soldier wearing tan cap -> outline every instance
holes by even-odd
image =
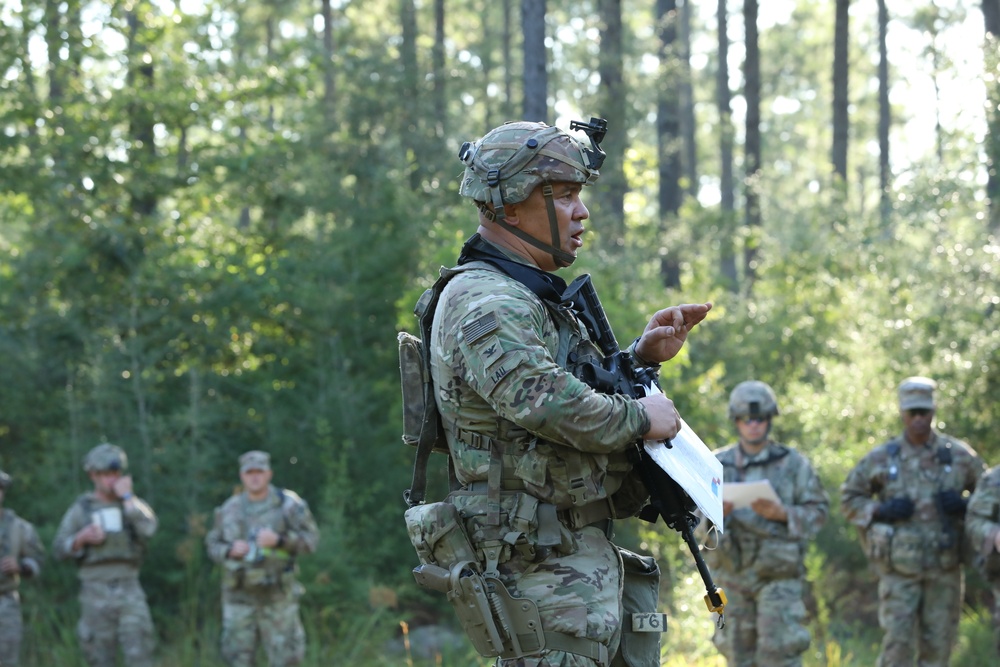
[[[239,469],[243,490],[215,510],[215,522],[205,541],[210,559],[223,565],[221,652],[229,667],[251,667],[258,644],[263,644],[270,667],[286,667],[300,664],[305,654],[305,634],[300,616],[298,601],[304,590],[296,578],[298,555],[315,552],[318,540],[318,529],[306,502],[295,493],[271,484],[273,474],[268,453],[254,449],[239,456]]]
[[[957,632],[964,582],[960,563],[968,492],[973,491],[985,465],[969,445],[934,429],[936,383],[928,377],[908,377],[898,387],[899,412],[904,432],[868,453],[849,474],[841,488],[842,506],[849,521],[858,527],[866,554],[879,575],[879,621],[884,633],[878,667],[911,667],[915,661],[922,667],[947,667]]]

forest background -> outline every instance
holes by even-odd
[[[811,665],[873,665],[878,639],[873,575],[838,508],[837,488],[855,460],[899,430],[894,388],[905,375],[928,374],[940,382],[938,428],[969,441],[990,464],[1000,462],[996,432],[1000,391],[1000,252],[997,206],[999,0],[758,1],[584,0],[574,3],[386,0],[289,2],[229,0],[2,0],[0,21],[0,466],[16,479],[4,503],[35,524],[48,545],[63,512],[90,485],[80,465],[84,453],[105,438],[127,448],[138,492],[156,507],[161,523],[141,575],[159,628],[161,665],[218,665],[218,573],[205,558],[202,541],[211,513],[237,485],[236,456],[255,447],[272,452],[277,482],[308,500],[323,531],[320,552],[302,560],[310,665],[419,663],[415,642],[401,650],[401,634],[455,625],[450,608],[416,588],[409,571],[417,563],[401,522],[413,453],[402,445],[396,332],[416,329],[411,306],[474,228],[475,211],[457,195],[459,146],[506,119],[531,118],[567,127],[570,119],[608,118],[607,159],[600,182],[584,194],[592,215],[584,253],[567,277],[592,272],[620,341],[631,341],[657,306],[711,300],[716,306],[677,360],[663,369],[663,385],[693,428],[714,448],[734,439],[724,414],[728,393],[739,381],[756,377],[774,386],[782,409],[773,434],[811,457],[832,500],[832,517],[810,550]],[[680,539],[664,527],[621,522],[619,540],[660,557],[672,627],[664,642],[664,664],[722,665],[710,643],[711,622]],[[77,610],[74,567],[49,560],[41,579],[22,585],[26,631],[23,665],[83,665],[73,636]],[[971,572],[955,664],[995,665],[986,587]],[[461,641],[433,660],[448,665],[482,664]]]

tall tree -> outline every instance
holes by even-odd
[[[545,38],[546,0],[522,0],[522,23],[524,62],[524,87],[523,120],[549,121],[548,100],[547,52],[545,46]]]
[[[597,0],[600,44],[598,55],[598,71],[600,79],[600,87],[598,95],[599,114],[607,119],[609,131],[603,145],[607,155],[602,171],[602,190],[598,197],[602,225],[607,231],[606,237],[602,228],[602,241],[606,248],[613,251],[624,247],[625,239],[624,202],[627,186],[624,161],[627,143],[626,93],[624,79],[622,0]]]
[[[655,24],[659,44],[658,55],[660,62],[657,105],[658,183],[658,205],[662,229],[660,237],[666,237],[668,228],[676,223],[677,214],[681,205],[682,193],[680,184],[682,167],[681,148],[683,144],[680,128],[680,82],[682,69],[677,46],[677,0],[657,0],[655,8]],[[660,276],[665,288],[680,287],[680,264],[677,250],[666,243],[661,257]]]
[[[759,236],[761,221],[760,198],[761,145],[760,122],[761,92],[759,34],[757,23],[759,9],[757,0],[745,0],[743,13],[745,28],[744,91],[746,102],[745,155],[744,175],[745,179],[745,224],[747,228],[746,241],[744,248],[744,262],[746,285],[748,290],[753,286],[756,276]]]
[[[987,94],[987,116],[988,132],[985,139],[988,171],[988,180],[986,189],[990,227],[993,232],[1000,234],[1000,157],[1000,0],[982,0],[982,7],[986,34],[984,46]]]
[[[321,0],[322,38],[322,48],[323,60],[321,69],[323,73],[323,110],[327,127],[332,129],[334,125],[334,115],[336,103],[334,48],[334,39],[331,0]]]
[[[891,227],[891,213],[892,207],[891,190],[890,144],[891,110],[889,99],[889,68],[887,42],[888,24],[888,13],[886,0],[878,0],[878,29],[879,51],[878,78],[878,133],[879,155],[879,208],[881,225],[884,233],[888,234]]]
[[[693,0],[684,0],[679,8],[680,29],[679,33],[681,47],[679,57],[681,72],[679,85],[680,97],[680,129],[683,140],[683,171],[686,182],[686,190],[689,196],[696,197],[698,193],[697,142],[697,128],[691,64],[691,23],[693,8]]]
[[[844,183],[847,179],[847,163],[849,136],[849,100],[848,96],[849,84],[849,10],[850,0],[836,0],[835,15],[833,74],[833,129],[832,162],[834,171]]]
[[[729,81],[729,68],[728,64],[729,50],[727,0],[718,0],[717,9],[718,42],[716,84],[716,102],[719,118],[720,192],[721,222],[719,272],[727,286],[735,291],[738,287],[734,234],[735,208],[735,188],[733,167],[734,157],[734,129],[732,121],[731,92]]]
[[[446,113],[445,62],[445,0],[434,0],[434,42],[432,58],[433,76],[433,136],[439,138],[443,136],[444,129],[447,124]]]

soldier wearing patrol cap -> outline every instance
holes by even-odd
[[[738,435],[737,442],[715,451],[723,465],[724,484],[769,481],[779,500],[760,497],[738,507],[730,500],[723,500],[724,533],[718,537],[717,548],[704,551],[718,582],[728,594],[727,623],[716,631],[712,639],[731,667],[798,667],[810,642],[804,601],[805,559],[809,541],[816,535],[828,516],[828,499],[816,473],[805,456],[789,446],[775,442],[770,436],[772,421],[779,413],[776,396],[770,386],[756,379],[739,383],[730,394],[728,414]]]
[[[641,627],[641,613],[654,613],[659,572],[652,559],[620,550],[610,540],[612,519],[636,515],[647,496],[626,455],[641,438],[666,439],[677,434],[681,422],[672,401],[661,394],[637,399],[597,391],[577,375],[588,361],[599,363],[603,353],[573,309],[583,305],[563,302],[566,283],[553,273],[572,264],[583,246],[589,212],[581,197],[584,186],[596,180],[605,155],[599,145],[607,128],[603,120],[594,118],[589,123],[571,122],[570,129],[582,129],[590,140],[587,144],[562,129],[537,122],[513,122],[496,127],[479,140],[464,144],[458,156],[466,168],[458,191],[478,209],[478,231],[466,243],[454,269],[443,269],[431,334],[426,339],[437,405],[460,489],[449,497],[462,524],[439,526],[453,536],[468,535],[468,569],[489,577],[492,599],[511,596],[510,613],[490,612],[489,607],[455,605],[468,635],[482,655],[501,655],[498,665],[572,665],[576,667],[658,661],[660,622]],[[678,353],[692,328],[706,316],[711,304],[690,304],[658,310],[628,351],[634,364],[655,368]],[[623,581],[629,597],[634,573],[652,592],[635,614],[622,612]],[[421,525],[412,512],[411,539],[439,540],[433,516]],[[507,624],[520,629],[506,639],[486,629]],[[429,563],[446,570],[460,564],[447,559]],[[432,315],[418,304],[422,318]]]
[[[204,539],[209,557],[223,566],[222,591],[222,628],[221,651],[229,667],[251,667],[259,643],[263,645],[271,667],[287,667],[300,664],[305,654],[305,633],[299,612],[299,599],[304,591],[297,579],[297,557],[315,552],[318,542],[318,529],[306,502],[294,492],[271,484],[273,474],[268,453],[254,449],[239,456],[239,471],[243,489],[216,509],[214,526]]]
[[[0,666],[18,666],[23,625],[22,620],[19,587],[22,578],[33,578],[39,575],[45,552],[34,526],[4,506],[4,498],[12,480],[6,472],[0,470]]]
[[[882,667],[911,667],[915,662],[922,667],[947,667],[957,632],[964,583],[961,565],[968,491],[974,490],[985,465],[969,445],[934,429],[936,383],[928,377],[908,377],[898,386],[898,404],[904,432],[868,453],[849,474],[841,488],[842,506],[848,520],[859,529],[863,548],[879,576],[879,621],[884,633],[878,665]]]
[[[91,667],[114,667],[119,646],[128,667],[152,667],[155,643],[154,628],[144,592],[139,581],[139,572],[148,541],[157,530],[158,520],[150,505],[134,493],[132,476],[127,474],[129,459],[122,448],[110,443],[102,443],[90,450],[84,459],[84,467],[93,484],[93,490],[79,496],[64,515],[53,542],[53,552],[58,559],[72,561],[77,565],[81,588],[80,593],[81,615],[77,631],[85,658]]]

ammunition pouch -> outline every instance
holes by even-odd
[[[617,548],[623,563],[623,608],[621,641],[619,650],[610,667],[643,667],[660,663],[660,635],[667,631],[667,615],[657,611],[660,571],[653,557],[639,555],[621,548]]]
[[[946,548],[941,548],[938,533],[923,531],[904,525],[894,525],[876,522],[869,527],[864,542],[866,554],[872,561],[888,571],[906,576],[916,576],[924,574],[930,567],[948,571],[960,566],[960,551],[957,544],[952,544]]]
[[[410,539],[422,564],[436,565],[449,571],[454,565],[465,562],[478,562],[477,554],[468,537],[456,506],[450,502],[437,502],[410,507],[404,514],[404,518]]]
[[[397,336],[398,341],[403,413],[403,432],[402,439],[405,444],[416,447],[423,440],[427,441],[432,451],[447,453],[448,449],[440,423],[440,418],[433,395],[433,385],[429,372],[428,360],[422,339],[401,331]]]

